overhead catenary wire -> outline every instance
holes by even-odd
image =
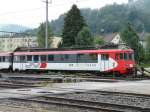
[[[33,25],[33,24],[31,26],[32,27],[33,27],[37,26],[40,24],[42,22],[39,22],[39,20],[37,20],[38,17],[39,18],[43,19],[41,21],[44,22],[44,18],[42,17],[44,17],[43,13],[41,16],[41,13],[38,13],[38,14],[34,12],[34,11],[37,11],[42,9],[44,12],[45,7],[43,6],[44,7],[32,8],[18,11],[14,11],[10,12],[0,13],[0,21],[3,21],[3,23],[11,18],[9,17],[11,16],[13,17],[12,21],[14,19],[19,21],[19,20],[23,21],[21,20],[25,20],[29,21],[30,19],[28,18],[36,18],[37,19],[31,23],[33,23],[34,23],[34,26]],[[67,7],[71,5],[72,4],[77,4],[78,6],[78,3],[89,1],[91,0],[76,0],[74,1],[69,1],[71,2],[67,1],[69,2],[55,3],[51,4],[47,7],[51,8],[54,7],[58,7],[67,6]],[[30,13],[30,15],[24,14],[25,13]],[[35,17],[34,13],[37,15]],[[35,21],[36,21],[38,22],[35,23]],[[37,23],[39,24],[37,25],[36,23]],[[53,13],[52,11],[51,13]]]
[[[0,16],[4,15],[8,15],[20,13],[24,13],[38,10],[46,8],[44,7],[38,7],[39,8],[24,9],[26,10],[12,11],[8,12],[0,13]],[[57,4],[52,4],[48,6],[49,8],[52,7],[63,6],[72,4],[75,2],[65,2],[67,3]],[[77,3],[89,1],[90,0],[76,0],[75,4],[76,3]]]

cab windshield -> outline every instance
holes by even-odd
[[[134,60],[134,54],[132,53],[124,53],[124,60]]]
[[[116,60],[134,60],[134,54],[132,53],[117,53],[116,56]]]

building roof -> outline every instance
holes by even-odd
[[[111,42],[113,39],[118,33],[112,33],[110,34],[106,34],[102,37],[105,42]]]
[[[117,34],[120,34],[118,33],[112,33],[110,34],[106,34],[103,36],[102,37],[105,42],[111,42]],[[143,33],[138,33],[139,39],[141,41],[146,41],[148,36],[149,34],[150,36],[150,33],[142,32]]]
[[[149,35],[150,35],[149,33],[143,32],[142,33],[138,33],[138,34],[140,41],[146,41],[148,36]]]

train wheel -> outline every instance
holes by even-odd
[[[113,73],[115,77],[121,77],[121,76],[120,72],[116,71]]]

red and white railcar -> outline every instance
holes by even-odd
[[[131,49],[121,50],[123,49],[101,49],[79,50],[75,49],[69,50],[45,50],[39,49],[41,50],[19,51],[15,51],[13,55],[14,55],[13,66],[13,70],[58,70],[85,71],[94,71],[107,73],[112,72],[116,72],[122,74],[126,74],[133,71],[133,68],[135,64],[134,57],[134,51]]]
[[[8,53],[0,53],[0,70],[7,70],[11,69],[12,65],[12,60],[11,62],[12,57],[12,53],[6,52]]]

